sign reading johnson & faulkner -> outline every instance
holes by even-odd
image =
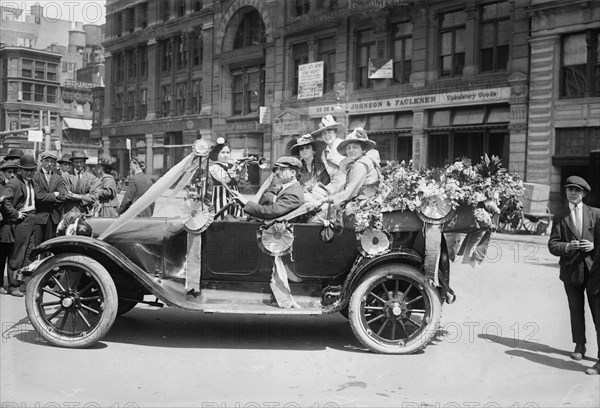
[[[441,93],[433,93],[421,95],[388,99],[370,100],[348,103],[347,109],[349,114],[359,114],[390,111],[395,111],[414,108],[451,107],[478,104],[501,102],[508,102],[510,99],[510,87],[494,88],[476,89],[464,91]],[[309,106],[309,116],[321,116],[325,114],[336,113],[335,105]]]

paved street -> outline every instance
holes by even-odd
[[[497,235],[490,248],[488,261],[474,270],[465,265],[452,264],[452,285],[458,296],[457,303],[445,306],[439,335],[423,352],[406,356],[386,356],[366,352],[354,336],[347,321],[342,316],[306,317],[246,316],[193,314],[165,308],[160,310],[139,307],[118,320],[107,338],[93,349],[73,350],[48,346],[39,340],[26,316],[23,299],[0,295],[2,337],[1,348],[1,407],[161,406],[246,407],[300,406],[323,407],[345,406],[460,407],[559,407],[599,407],[600,377],[587,376],[583,371],[596,361],[588,357],[582,362],[570,361],[571,344],[566,300],[558,274],[557,261],[546,249],[547,237]],[[596,356],[592,321],[588,325],[588,356]]]

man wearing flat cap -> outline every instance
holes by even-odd
[[[27,154],[20,157],[17,172],[17,176],[9,181],[4,192],[5,198],[4,208],[9,223],[13,225],[14,240],[14,244],[8,259],[9,272],[11,273],[30,264],[29,256],[35,245],[34,239],[36,226],[35,221],[35,214],[36,206],[35,191],[33,177],[37,169],[37,164],[33,156]],[[24,295],[14,283],[10,283],[8,290],[13,296],[20,297]]]
[[[299,173],[302,165],[299,159],[291,156],[284,156],[279,158],[273,166],[274,176],[273,184],[267,188],[257,203],[244,198],[241,194],[234,192],[234,198],[242,204],[246,213],[255,217],[267,220],[274,219],[286,214],[300,207],[304,202],[304,194],[301,186],[297,179]]]
[[[56,235],[56,227],[60,223],[62,214],[61,213],[62,205],[67,196],[67,190],[60,175],[56,173],[57,155],[54,151],[46,151],[41,154],[41,170],[35,174],[33,178],[36,195],[36,229],[35,240],[36,246],[43,242],[52,238]]]
[[[569,176],[564,186],[567,200],[564,207],[553,219],[552,230],[548,245],[550,252],[554,255],[559,256],[560,273],[559,278],[563,283],[567,297],[570,316],[572,339],[576,346],[570,357],[577,361],[582,360],[586,353],[585,322],[585,312],[584,305],[586,292],[596,330],[598,346],[598,355],[600,359],[600,286],[599,271],[592,267],[593,261],[596,255],[595,245],[600,237],[594,237],[594,226],[600,218],[600,210],[583,204],[582,200],[591,190],[589,184],[582,178],[578,176]],[[596,373],[600,370],[600,365],[596,364],[598,369]]]
[[[8,216],[5,210],[4,205],[0,205],[1,216],[0,223],[0,294],[4,294],[8,293],[4,286],[4,279],[6,263],[9,255],[11,253],[14,241],[14,235],[12,226],[8,221]],[[19,160],[4,160],[0,166],[0,201],[4,202],[5,198],[5,190],[8,182],[15,177],[18,168]],[[7,284],[10,286],[13,281],[10,273],[7,274]]]
[[[71,163],[73,164],[74,174],[69,177],[66,187],[68,192],[66,200],[63,207],[63,213],[74,211],[78,211],[82,213],[91,213],[92,208],[98,199],[98,190],[100,186],[100,180],[89,171],[86,165],[87,157],[84,151],[75,150],[71,154]]]

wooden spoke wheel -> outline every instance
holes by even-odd
[[[108,272],[101,264],[86,256],[63,254],[45,262],[28,284],[26,294],[26,307],[29,318],[33,326],[42,337],[53,345],[74,348],[87,347],[100,340],[110,329],[116,317],[118,302],[116,288]]]
[[[498,229],[500,232],[511,233],[515,232],[521,229],[522,223],[522,218],[518,218],[514,218],[505,222],[500,222],[498,226]]]
[[[349,316],[352,329],[359,340],[373,352],[392,354],[410,354],[424,347],[436,332],[441,316],[441,301],[438,292],[414,266],[394,264],[381,266],[368,273],[354,291],[349,304]]]
[[[549,216],[537,216],[529,214],[523,214],[523,227],[531,233],[539,235],[545,234],[549,225],[550,221]]]

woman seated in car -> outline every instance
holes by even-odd
[[[344,207],[346,203],[354,199],[365,201],[370,199],[375,195],[380,179],[380,171],[377,163],[372,159],[366,155],[366,152],[373,148],[376,143],[368,138],[367,132],[361,128],[356,128],[349,136],[339,144],[337,149],[339,153],[347,157],[348,161],[347,176],[345,184],[341,191],[329,196],[318,199],[312,203],[307,204],[308,210],[319,210],[326,204],[331,204],[339,208]],[[315,222],[323,222],[323,210],[310,221]]]
[[[229,160],[231,152],[229,143],[226,142],[224,138],[219,137],[209,153],[209,159],[214,162],[209,166],[209,171],[213,187],[212,196],[212,203],[216,214],[224,205],[234,200],[229,191],[238,191],[237,183],[234,172],[234,165]],[[244,216],[243,212],[239,205],[233,204],[222,216],[229,214],[236,216]]]
[[[310,194],[318,184],[327,185],[330,181],[330,177],[323,163],[316,153],[322,151],[325,146],[325,142],[314,139],[311,134],[305,134],[298,139],[296,144],[291,149],[291,154],[301,158],[302,166],[299,177],[299,181],[303,188],[305,195]]]

